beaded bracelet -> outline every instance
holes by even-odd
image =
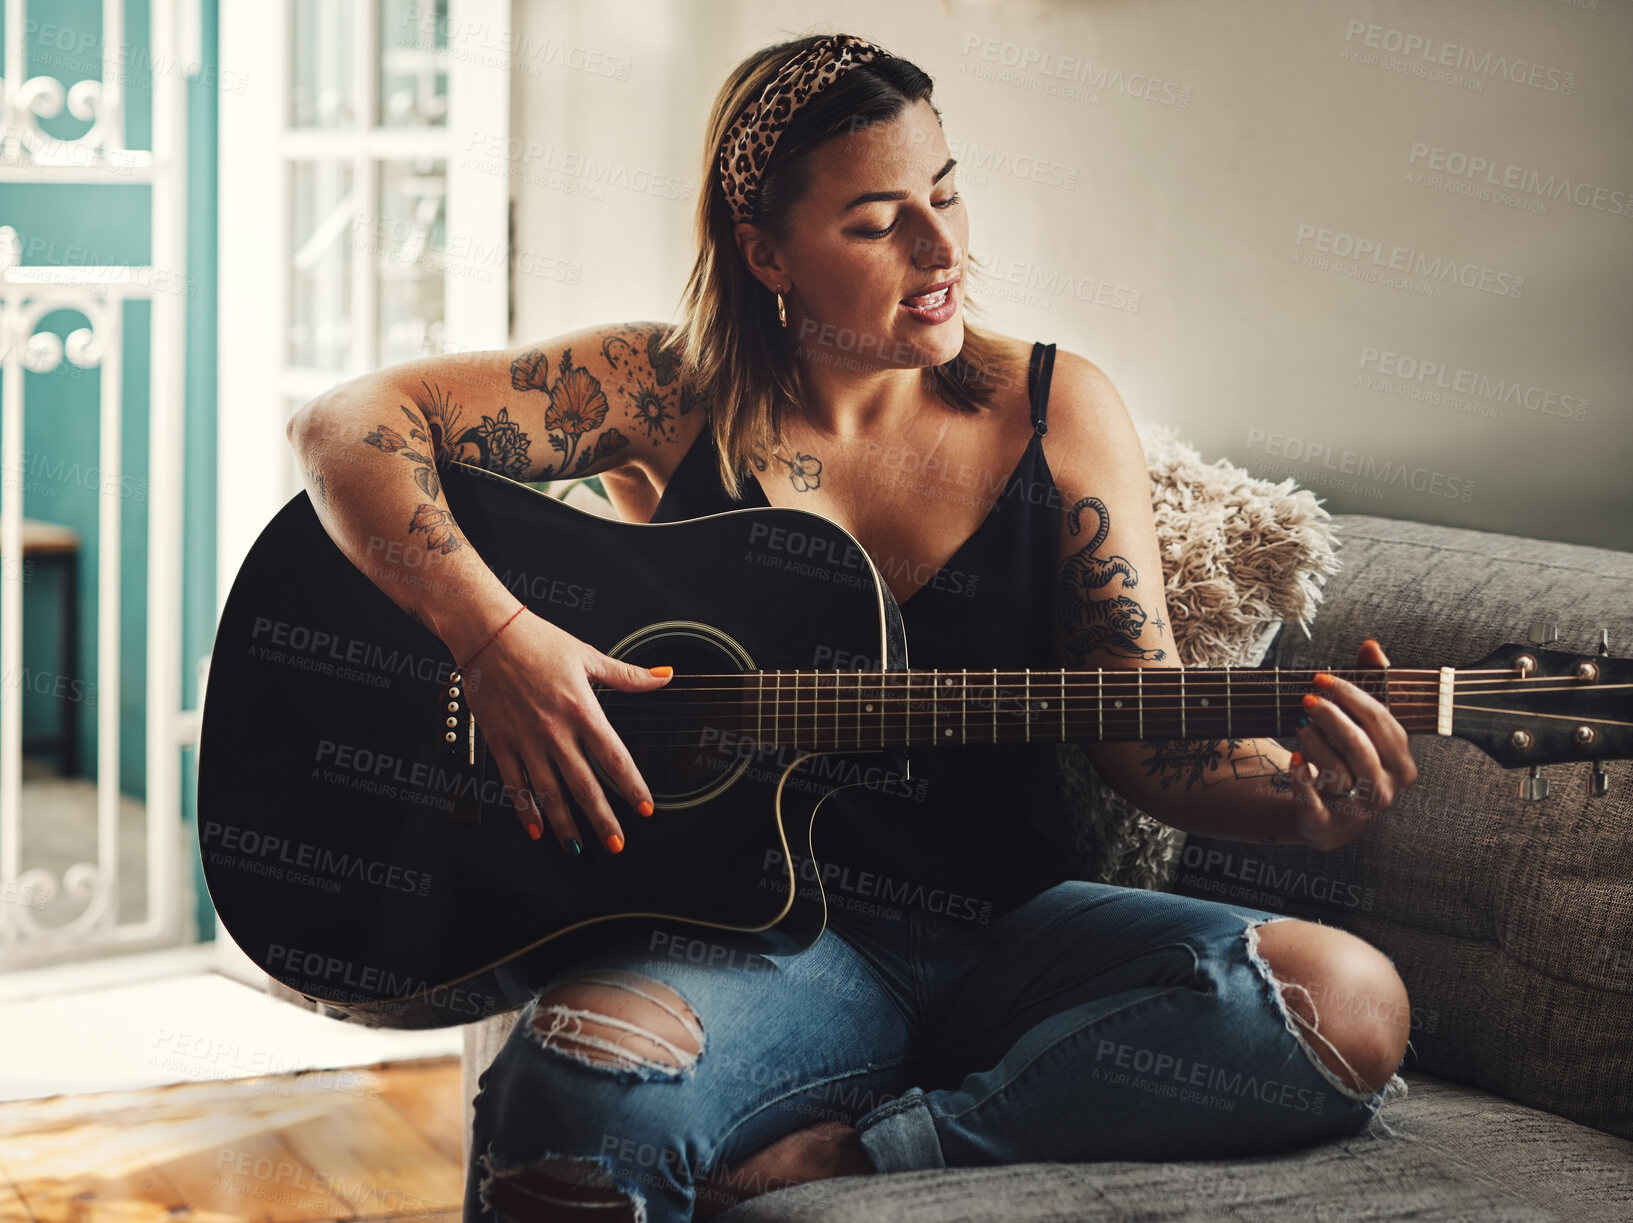
[[[476,659],[497,637],[525,608],[525,604],[519,604],[518,608],[511,615],[501,626],[492,633],[483,646],[479,648],[467,663],[460,667],[461,672],[466,670]]]

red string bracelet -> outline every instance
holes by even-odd
[[[525,608],[525,604],[520,604],[514,613],[497,629],[492,633],[483,646],[479,648],[467,663],[460,667],[461,671],[465,670],[497,637]]]

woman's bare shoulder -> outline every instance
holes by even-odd
[[[1065,440],[1065,435],[1081,431],[1091,432],[1109,419],[1127,416],[1121,401],[1107,374],[1092,360],[1057,344],[1050,374],[1047,416],[1049,435],[1056,446]],[[996,384],[1008,392],[1005,403],[997,405],[1008,409],[1015,417],[1030,420],[1031,409],[1029,368],[1036,347],[1041,341],[988,333],[1002,370]]]
[[[1103,497],[1116,488],[1149,506],[1149,477],[1142,444],[1133,420],[1115,384],[1097,363],[1079,354],[1058,348],[1051,383],[1047,433],[1044,439],[1045,455],[1061,492],[1075,498],[1093,492]]]

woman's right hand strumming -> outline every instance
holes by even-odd
[[[467,699],[523,827],[537,839],[547,824],[567,853],[582,849],[565,795],[575,797],[594,833],[614,853],[623,848],[622,829],[590,764],[592,757],[637,811],[651,793],[595,697],[592,683],[632,692],[661,688],[667,679],[615,660],[528,610],[494,636],[519,603],[465,538],[442,493],[440,469],[456,459],[526,483],[604,475],[620,509],[643,519],[707,418],[682,388],[677,360],[661,349],[669,328],[656,322],[591,327],[524,349],[425,357],[354,379],[319,396],[292,415],[287,430],[319,521],[346,557],[395,603],[441,639],[454,662],[476,662],[464,680]]]
[[[611,726],[592,689],[592,680],[629,693],[663,688],[669,677],[610,657],[525,609],[461,675],[467,702],[499,766],[507,792],[530,836],[538,839],[546,821],[565,851],[580,853],[579,835],[561,787],[562,781],[588,817],[596,835],[614,854],[623,848],[622,828],[588,760],[592,755],[634,809],[646,817],[653,813],[652,797],[627,748]]]

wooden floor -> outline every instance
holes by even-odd
[[[0,1103],[0,1223],[206,1223],[413,1219],[420,1223],[458,1223],[463,1189],[460,1070],[456,1057],[379,1066]]]

